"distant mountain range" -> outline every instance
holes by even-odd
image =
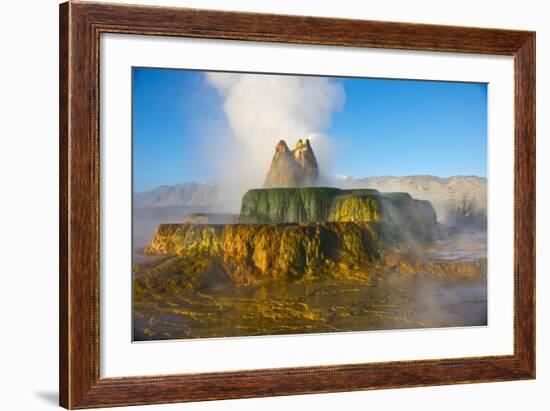
[[[387,176],[362,178],[336,177],[336,185],[346,188],[372,188],[384,192],[408,192],[413,198],[430,201],[435,209],[439,220],[445,222],[450,207],[455,203],[467,199],[473,202],[479,210],[487,211],[487,181],[486,177],[470,176],[455,176],[444,178],[428,175],[417,175],[400,177]]]
[[[474,202],[479,209],[486,210],[487,204],[487,178],[475,176],[456,176],[444,178],[428,175],[416,175],[399,177],[387,176],[360,178],[355,178],[343,176],[331,176],[332,185],[341,188],[372,188],[384,192],[408,192],[413,198],[430,201],[435,208],[439,221],[445,221],[448,209],[456,201],[460,201],[465,198]],[[181,207],[203,208],[210,209],[214,208],[221,209],[220,187],[215,181],[207,183],[184,183],[172,186],[160,186],[152,190],[134,194],[134,208],[139,209],[148,208]]]
[[[155,188],[149,191],[134,194],[134,208],[170,207],[179,206],[189,206],[193,207],[200,206],[209,206],[217,204],[219,200],[220,189],[218,184],[214,182],[206,183],[184,183],[171,186],[167,185],[163,185]]]

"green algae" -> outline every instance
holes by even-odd
[[[333,201],[328,216],[328,221],[343,222],[361,222],[380,221],[382,218],[382,198],[378,195],[358,193],[358,194],[353,193],[351,194],[337,196]]]
[[[243,222],[254,223],[303,223],[319,221],[327,221],[328,212],[334,198],[343,191],[339,189],[324,187],[308,187],[306,188],[282,188],[254,189],[250,190],[243,196],[241,208],[241,218]]]
[[[345,190],[327,187],[305,187],[303,188],[283,188],[253,189],[248,191],[242,199],[240,219],[242,223],[257,224],[313,223],[318,222],[353,222],[357,223],[376,222],[381,222],[387,225],[389,234],[397,241],[411,240],[422,241],[431,241],[438,238],[437,216],[430,202],[414,199],[407,193],[383,193],[370,189],[361,189]]]

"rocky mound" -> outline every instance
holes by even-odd
[[[319,173],[317,161],[308,139],[305,142],[300,139],[297,143],[296,148],[291,152],[284,140],[280,140],[276,147],[275,153],[268,173],[264,185],[265,188],[276,187],[293,187],[314,186],[318,183],[319,177]]]
[[[225,214],[197,213],[188,215],[186,224],[162,224],[157,229],[152,242],[145,250],[145,254],[178,256],[187,265],[184,271],[190,275],[207,266],[240,284],[245,284],[268,278],[320,278],[326,275],[351,276],[367,274],[380,257],[381,249],[408,242],[431,242],[439,237],[436,213],[428,201],[415,200],[407,193],[382,193],[372,189],[355,189],[347,190],[329,187],[315,187],[319,177],[317,162],[309,141],[299,140],[295,150],[291,151],[282,139],[278,144],[265,184],[266,188],[249,190],[243,197],[237,224],[212,224],[226,221],[229,217]]]
[[[198,263],[202,259],[212,261],[217,259],[223,266],[223,270],[233,280],[238,283],[249,283],[268,278],[299,278],[328,275],[336,264],[350,269],[364,267],[378,258],[383,232],[382,227],[376,223],[347,223],[324,222],[307,224],[234,224],[222,225],[164,224],[159,226],[151,244],[145,249],[145,253],[151,255],[172,255],[191,258]]]

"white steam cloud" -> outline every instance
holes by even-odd
[[[330,124],[332,113],[343,108],[345,93],[341,85],[326,78],[297,76],[225,73],[208,73],[206,77],[208,83],[215,87],[223,100],[223,107],[234,141],[232,148],[216,156],[224,188],[229,188],[227,194],[232,207],[239,206],[234,203],[240,201],[240,197],[248,188],[261,186],[269,168],[276,144],[283,138],[292,149],[298,138],[310,138],[313,148],[318,160],[321,172],[328,171],[331,161],[331,146],[330,139],[324,132]]]

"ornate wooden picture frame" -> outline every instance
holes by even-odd
[[[535,378],[535,32],[322,18],[227,12],[174,8],[69,2],[60,5],[60,335],[60,405],[69,409],[314,393],[529,379]],[[100,378],[99,300],[100,207],[99,116],[99,61],[102,33],[111,33],[235,40],[246,40],[321,45],[445,52],[474,53],[513,56],[515,77],[515,160],[514,317],[514,355],[323,366],[134,377]]]

